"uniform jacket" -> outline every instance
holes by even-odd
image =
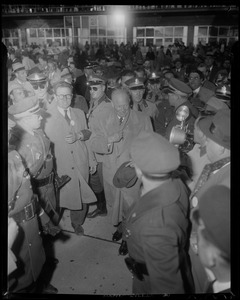
[[[48,112],[51,116],[47,118],[44,129],[47,135],[54,145],[54,152],[56,160],[56,168],[59,176],[66,175],[71,176],[71,181],[60,189],[60,206],[65,207],[71,210],[80,210],[82,207],[82,203],[87,203],[94,202],[96,199],[94,194],[88,185],[89,173],[89,167],[97,164],[92,153],[89,149],[87,141],[77,140],[75,143],[69,144],[65,141],[65,138],[72,130],[77,133],[84,129],[87,129],[86,119],[83,111],[70,107],[71,120],[75,123],[70,126],[57,108],[56,102],[54,100],[48,110]]]
[[[187,190],[183,183],[180,179],[169,179],[160,186],[150,191],[144,195],[134,204],[129,213],[126,226],[127,236],[127,244],[130,257],[141,263],[145,263],[148,271],[149,276],[144,276],[146,282],[150,290],[141,289],[141,282],[140,289],[137,293],[160,294],[168,293],[179,294],[185,293],[184,283],[181,271],[186,275],[185,282],[191,282],[191,275],[188,262],[186,248],[189,236],[188,232],[190,223],[188,215],[189,211],[189,203]]]
[[[196,289],[196,293],[204,293],[208,287],[210,282],[212,279],[208,277],[206,272],[200,261],[199,257],[194,253],[191,247],[190,246],[189,253],[191,259],[193,275]],[[224,166],[214,174],[215,173],[212,173],[207,181],[200,189],[197,193],[190,201],[195,201],[197,200],[193,198],[195,198],[199,199],[204,192],[212,186],[219,185],[217,184],[224,185],[230,188],[230,164],[227,164]],[[192,230],[192,234],[194,234],[195,233],[197,229],[195,224],[194,222]]]
[[[35,93],[35,92],[30,82],[28,81],[23,82],[18,80],[16,77],[12,82],[16,83],[22,87],[24,89],[28,91],[33,93],[34,95]]]
[[[181,69],[179,70],[175,68],[173,69],[173,73],[175,77],[176,78],[184,82],[185,77],[186,69],[182,67],[183,68],[179,68]]]
[[[200,101],[199,100],[204,103],[208,103],[207,102],[211,97],[215,95],[215,92],[214,91],[209,89],[202,86],[201,86],[199,91],[195,96],[195,93],[192,97],[192,104],[197,106],[197,105],[196,101]]]
[[[139,104],[142,111],[144,113],[148,116],[154,119],[158,113],[158,110],[155,103],[149,102],[151,101],[145,100],[143,99],[140,104]],[[134,105],[133,108],[133,109],[137,111],[137,109]]]
[[[18,265],[17,270],[12,273],[9,279],[9,285],[10,289],[16,278],[18,281],[17,286],[13,288],[13,292],[24,288],[30,285],[34,281],[36,281],[40,273],[45,260],[45,253],[43,248],[41,236],[39,234],[39,228],[37,214],[32,219],[18,224],[19,228],[18,235],[11,249],[17,260]],[[8,153],[8,203],[11,203],[15,195],[16,196],[16,201],[14,206],[9,212],[9,217],[14,217],[15,214],[23,210],[24,208],[31,200],[33,193],[30,181],[30,177],[27,172],[24,173],[25,169],[20,156],[17,151],[14,150]],[[17,190],[17,194],[15,194]]]
[[[89,129],[91,130],[94,135],[98,135],[102,136],[102,133],[105,131],[104,126],[104,120],[108,117],[110,112],[112,108],[111,100],[104,94],[102,97],[95,105],[91,104],[90,107],[89,111],[87,115]],[[98,162],[102,162],[103,160],[103,155],[99,153],[102,153],[94,150],[99,146],[95,145],[99,143],[97,142],[96,144],[95,140],[94,140],[90,138],[90,142],[91,148],[95,153],[96,158]]]

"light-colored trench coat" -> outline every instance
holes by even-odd
[[[93,192],[88,184],[89,176],[89,167],[97,164],[93,154],[88,146],[88,141],[77,140],[75,143],[69,144],[65,141],[65,137],[73,130],[77,133],[84,129],[87,129],[86,119],[83,111],[70,107],[71,120],[75,124],[69,125],[58,109],[56,103],[55,99],[47,111],[51,116],[46,119],[45,128],[45,132],[54,145],[54,152],[56,159],[56,165],[58,176],[67,175],[71,177],[71,181],[61,188],[60,193],[60,207],[64,207],[71,210],[77,210],[82,209],[82,203],[87,203],[96,202],[97,200]]]
[[[97,153],[103,154],[103,177],[105,196],[108,204],[113,206],[113,212],[112,219],[113,225],[117,225],[122,219],[128,209],[132,204],[138,197],[140,184],[139,180],[132,188],[116,188],[113,184],[113,178],[117,170],[121,165],[123,163],[130,160],[130,147],[133,139],[142,131],[153,131],[152,125],[149,117],[141,112],[130,110],[129,116],[124,119],[123,123],[119,126],[119,120],[113,107],[108,116],[100,121],[102,130],[101,134],[98,132],[93,132],[90,141],[92,150]],[[118,142],[114,143],[112,148],[109,152],[107,138],[122,130],[123,132],[123,138]]]

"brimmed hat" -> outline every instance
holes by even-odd
[[[115,174],[113,179],[113,183],[115,187],[119,188],[123,188],[124,187],[129,188],[133,186],[136,182],[137,180],[137,176],[134,168],[129,166],[125,166],[130,162],[124,162],[118,169]]]
[[[198,122],[198,125],[201,131],[209,138],[218,144],[228,149],[230,149],[230,110],[222,109],[217,111],[217,112],[214,116],[210,116],[202,119]]]
[[[166,174],[172,171],[177,169],[180,164],[180,160],[179,153],[178,149],[173,145],[165,138],[158,134],[153,132],[142,131],[133,141],[131,146],[130,153],[133,161],[142,171],[142,172],[153,176],[156,175]]]
[[[216,89],[215,93],[216,97],[223,100],[227,100],[227,101],[231,100],[231,91],[229,86],[228,85],[224,85]]]
[[[30,75],[26,78],[31,82],[42,82],[47,80],[47,76],[42,73],[34,73]]]
[[[8,108],[8,113],[14,117],[16,119],[17,119],[29,116],[33,114],[40,113],[44,110],[39,107],[39,102],[37,98],[38,97],[27,97],[25,98],[19,102],[17,102],[12,105]]]
[[[97,75],[93,75],[89,77],[87,84],[90,86],[94,85],[98,85],[105,84],[105,79],[101,76]]]
[[[144,88],[144,78],[138,77],[134,77],[132,78],[127,80],[125,83],[131,91],[132,90],[142,88]]]
[[[229,109],[229,108],[226,103],[225,103],[219,99],[213,96],[214,97],[212,97],[207,101],[205,110],[210,111],[216,112],[221,109]]]
[[[231,258],[230,235],[231,237],[230,230],[230,190],[228,187],[221,185],[216,185],[211,187],[203,193],[199,199],[199,204],[198,208],[194,209],[192,213],[192,218],[195,222],[199,223],[199,218],[201,218],[204,224],[205,228],[205,232],[208,240],[209,240],[227,255],[230,260],[230,256]]]
[[[28,71],[28,76],[29,76],[35,73],[41,73],[41,69],[40,71],[39,67],[36,66],[34,67]]]
[[[16,72],[21,70],[25,70],[25,66],[21,63],[19,62],[15,62],[17,63],[13,63],[12,66],[13,72]]]
[[[192,89],[185,83],[175,78],[171,78],[169,82],[169,84],[168,88],[169,92],[177,94],[181,96],[187,96],[191,94],[192,93]]]
[[[18,83],[14,81],[9,81],[8,84],[8,94],[9,96],[11,92],[15,89],[23,89],[23,87]]]

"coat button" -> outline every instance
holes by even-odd
[[[33,244],[29,243],[29,247],[33,246],[31,245]]]
[[[136,214],[135,211],[132,215],[132,217],[136,217]]]
[[[192,199],[192,206],[193,208],[197,207],[198,203],[198,199],[195,195]]]
[[[73,153],[73,151],[70,152]]]
[[[72,170],[74,170],[74,167],[72,167]]]

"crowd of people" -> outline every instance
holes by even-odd
[[[118,45],[115,41],[113,45],[100,44],[96,47],[86,43],[83,49],[75,47],[48,53],[47,47],[32,45],[17,51],[11,48],[7,49],[8,89],[8,170],[8,218],[9,250],[8,279],[9,291],[15,293],[58,293],[57,289],[48,283],[42,274],[46,265],[58,263],[57,259],[48,253],[48,247],[61,232],[60,221],[64,209],[70,210],[71,223],[76,236],[84,235],[85,220],[110,214],[114,231],[112,241],[122,241],[118,253],[125,257],[126,266],[133,275],[132,294],[182,294],[230,292],[231,283],[230,218],[230,152],[231,68],[234,58],[231,48],[223,45],[187,47],[181,42],[170,45],[166,51],[161,47],[150,46],[145,56],[136,42]]]

